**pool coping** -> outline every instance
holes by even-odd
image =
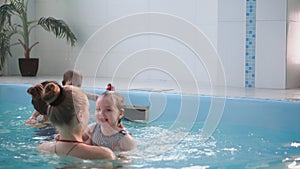
[[[141,80],[137,81],[133,84],[124,84],[128,80],[121,79],[117,79],[119,80],[114,80],[117,91],[118,90],[143,91],[159,93],[181,94],[190,95],[204,95],[217,97],[236,98],[242,98],[274,100],[279,100],[300,102],[300,89],[273,89],[251,88],[227,87],[218,86],[213,88],[208,85],[204,85],[195,89],[188,83],[182,83],[184,86],[180,88],[173,83],[169,81],[161,80]],[[11,76],[0,76],[0,83],[7,84],[28,84],[32,85],[47,80],[55,80],[59,82],[63,79],[59,76],[39,76],[33,77]],[[83,80],[83,88],[105,88],[106,85],[112,81],[111,78],[103,78],[85,77]]]

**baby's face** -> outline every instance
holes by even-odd
[[[67,78],[63,80],[62,83],[63,86],[68,85],[72,85],[72,79],[71,78]]]
[[[104,127],[107,125],[108,125],[111,127],[115,127],[118,125],[118,121],[122,116],[120,112],[114,103],[112,97],[110,96],[100,96],[97,101],[96,104],[96,108],[95,113],[96,119],[99,124]]]

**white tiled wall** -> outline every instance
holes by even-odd
[[[225,72],[227,85],[232,86],[244,87],[244,76],[245,54],[244,56],[245,50],[245,25],[246,27],[245,18],[245,1],[235,0],[218,0],[218,20],[219,18],[218,27],[218,50],[220,57],[221,57]]]
[[[63,19],[69,24],[76,34],[78,38],[78,46],[74,48],[69,47],[64,40],[59,40],[40,29],[36,29],[36,40],[41,42],[32,52],[33,56],[40,57],[40,67],[38,75],[59,75],[67,69],[80,65],[79,67],[85,76],[94,76],[111,77],[123,61],[128,57],[146,49],[154,48],[161,50],[160,54],[165,52],[174,54],[178,60],[179,59],[183,65],[189,69],[194,79],[204,83],[210,83],[209,71],[198,57],[205,57],[196,55],[190,47],[198,43],[195,37],[189,29],[198,28],[211,44],[211,46],[216,48],[217,44],[218,8],[218,0],[212,0],[208,1],[204,0],[168,0],[164,1],[158,0],[90,0],[86,1],[74,0],[72,2],[55,0],[56,1],[36,1],[36,16],[51,16]],[[132,20],[128,23],[124,23],[119,27],[115,27],[106,34],[100,37],[102,29],[111,23],[116,21],[133,15],[146,13],[144,12],[160,13],[169,15],[178,18],[177,22],[182,22],[184,25],[179,25],[175,28],[161,22],[159,16],[151,22],[160,25],[166,25],[162,30],[163,34],[146,34],[135,36],[123,37],[119,43],[104,47],[100,42],[103,38],[108,43],[126,31],[134,31],[129,29],[143,30],[150,21],[145,20],[142,24]],[[169,72],[169,76],[156,70],[151,73],[147,72],[143,76],[139,75],[139,78],[152,79],[162,79],[171,78],[173,72]],[[185,37],[189,44],[182,42],[171,37],[173,32],[178,32],[179,29],[179,36]],[[161,61],[158,56],[153,56],[148,52],[148,59],[155,59],[157,63]],[[184,74],[176,74],[177,80],[187,79]],[[11,68],[10,74],[18,74],[17,67]],[[133,69],[137,63],[133,62],[127,69]],[[173,65],[172,60],[165,64]],[[166,32],[171,34],[171,36],[164,36]],[[106,54],[106,56],[101,56],[101,53]],[[147,59],[143,61],[147,64]],[[121,76],[126,76],[123,72]],[[150,27],[149,30],[154,30]]]
[[[286,0],[256,0],[256,45],[255,68],[255,88],[277,88],[282,89],[286,88],[286,6]],[[218,31],[218,50],[220,55],[223,60],[226,76],[228,86],[235,86],[244,87],[245,81],[245,59],[245,35],[246,25],[245,20],[246,10],[245,12],[246,1],[232,0],[219,0],[218,3],[219,8],[218,13],[219,20]]]
[[[281,21],[286,20],[286,14],[287,0],[257,0],[257,21]]]
[[[196,80],[202,83],[210,83],[210,70],[207,70],[206,63],[210,61],[198,59],[205,56],[199,56],[178,40],[156,34],[145,34],[141,36],[132,36],[124,39],[110,49],[99,43],[99,39],[108,42],[120,33],[133,30],[127,30],[130,26],[118,27],[103,36],[99,36],[99,31],[117,19],[147,12],[162,13],[177,17],[184,22],[196,27],[218,51],[228,86],[245,87],[245,62],[246,0],[163,0],[113,0],[90,0],[84,1],[80,0],[64,1],[54,0],[52,1],[35,1],[37,7],[35,12],[37,16],[51,16],[63,19],[71,26],[78,38],[78,46],[74,48],[69,47],[64,40],[59,40],[40,29],[36,29],[35,38],[41,43],[32,51],[32,57],[40,57],[40,67],[38,75],[60,75],[67,69],[76,67],[79,63],[86,66],[82,69],[85,76],[99,76],[110,77],[125,58],[140,52],[143,56],[148,54],[147,59],[140,61],[142,65],[148,63],[150,59],[156,59],[159,63],[159,57],[174,55],[184,65],[189,68]],[[257,0],[256,33],[256,55],[255,86],[259,88],[286,88],[286,16],[287,0]],[[138,78],[153,79],[169,79],[173,77],[162,71],[154,70],[143,74],[139,73]],[[186,35],[189,41],[194,45],[201,45],[194,37],[190,30],[182,26],[175,28],[167,25],[164,29],[170,32],[177,30],[182,30],[182,35]],[[17,56],[9,59],[9,63],[8,74],[18,74]],[[144,24],[130,22],[135,26],[131,29],[143,29],[139,27],[147,26],[147,19]],[[160,49],[159,53],[143,51],[143,49]],[[185,74],[173,76],[180,79],[186,79]],[[136,63],[128,66],[128,71],[132,70]],[[21,55],[22,51],[18,49],[12,49]],[[159,17],[153,21],[160,25]],[[98,54],[108,52],[104,58]],[[175,63],[171,60],[165,64],[171,65]],[[150,56],[156,53],[156,57]],[[127,76],[123,72],[122,76]],[[97,66],[101,65],[101,69]]]
[[[258,0],[257,3],[256,29],[257,35],[256,40],[256,73],[255,86],[258,88],[280,88],[282,89],[286,87],[286,16],[287,0]]]
[[[256,73],[255,86],[258,88],[275,88],[284,89],[286,84],[285,85],[286,79],[286,21],[257,21],[257,30],[256,53],[256,61],[255,59]]]

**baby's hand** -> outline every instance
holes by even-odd
[[[86,133],[85,132],[82,136],[83,141],[88,141],[89,137],[90,136]]]
[[[60,134],[56,134],[58,135],[55,135],[54,139],[55,141],[59,141],[60,139]]]

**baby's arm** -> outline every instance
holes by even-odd
[[[83,141],[87,142],[88,144],[92,144],[92,133],[95,127],[96,123],[92,123],[90,124],[89,124],[85,131],[83,135]]]
[[[127,133],[120,141],[120,148],[124,151],[131,151],[136,149],[136,144],[134,139],[131,134]]]
[[[25,125],[28,124],[34,124],[38,122],[37,117],[41,114],[36,110],[34,110],[34,111],[31,116],[30,116],[28,120],[26,120]]]

